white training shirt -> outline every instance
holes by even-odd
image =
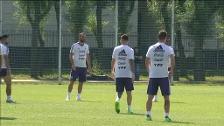
[[[87,58],[87,54],[89,54],[89,47],[85,42],[84,45],[80,45],[78,41],[77,43],[76,43],[71,46],[70,53],[74,54],[73,55],[73,59],[75,67],[85,67],[85,68],[87,67],[86,62]]]
[[[1,43],[0,44],[0,53],[2,61],[1,64],[1,68],[7,68],[5,58],[4,60],[4,55],[8,55],[9,53],[9,48],[5,45]]]
[[[150,58],[151,66],[148,68],[150,69],[149,76],[151,78],[161,78],[168,77],[168,68],[170,60],[171,55],[174,55],[174,51],[173,48],[163,43],[159,42],[149,47],[148,51],[146,55],[146,57]]]
[[[112,58],[115,59],[115,77],[118,78],[132,78],[132,72],[130,66],[131,68],[129,61],[130,60],[134,60],[134,50],[130,47],[127,45],[121,45],[116,47],[115,47],[113,51]]]

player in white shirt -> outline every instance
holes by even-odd
[[[119,103],[123,93],[124,89],[126,90],[127,96],[128,113],[131,114],[133,113],[131,108],[132,98],[132,90],[134,90],[133,82],[135,78],[134,65],[134,50],[130,47],[128,45],[128,37],[125,33],[123,36],[122,34],[120,41],[121,45],[118,46],[114,48],[112,56],[111,69],[112,76],[113,76],[116,81],[116,89],[117,95],[115,103],[115,111],[118,113],[120,113],[120,103]]]
[[[147,114],[146,113],[147,120],[151,121],[152,120],[151,116],[152,100],[154,96],[155,94],[156,96],[159,86],[161,91],[161,92],[164,97],[164,115],[165,121],[169,122],[172,120],[169,118],[170,104],[170,98],[169,100],[170,92],[170,88],[168,76],[173,74],[173,70],[175,65],[175,57],[174,52],[172,48],[165,44],[167,37],[167,33],[164,31],[160,31],[158,36],[159,38],[159,42],[149,47],[148,51],[146,55],[145,66],[148,71],[149,69],[149,83],[147,92],[148,96],[148,99],[146,104]],[[171,68],[169,72],[168,71],[169,63],[169,59],[171,62]]]
[[[170,41],[170,36],[168,36],[166,42],[167,45],[171,47],[171,49],[172,49]],[[171,86],[172,82],[173,76],[169,74],[168,80],[169,78],[169,83]],[[155,95],[152,101],[154,102],[158,102],[158,95]],[[170,71],[171,67],[171,60],[169,59],[168,73]]]
[[[7,40],[9,36],[8,35],[4,35],[0,37],[0,57],[1,61],[0,76],[1,80],[3,78],[6,84],[6,93],[7,97],[6,102],[9,103],[15,103],[15,101],[13,101],[11,94],[11,89],[12,91],[11,87],[12,83],[11,85],[11,69],[10,67],[8,55],[9,55],[8,41]]]
[[[77,78],[79,78],[78,93],[76,99],[78,101],[82,100],[81,99],[81,95],[83,84],[86,80],[87,68],[89,73],[91,71],[91,67],[89,51],[89,46],[85,43],[86,39],[86,37],[85,33],[80,33],[79,36],[79,42],[75,43],[71,46],[69,57],[69,58],[71,65],[70,82],[70,83],[68,87],[68,91],[66,99],[66,101],[69,101],[71,98],[71,93],[73,89],[74,82],[75,82]]]

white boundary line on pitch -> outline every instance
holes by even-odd
[[[16,82],[14,83],[19,82],[24,83],[22,82],[27,83],[25,82],[35,83],[48,82],[52,82],[56,83],[59,81],[49,80],[36,80],[32,79],[28,80],[24,79],[26,80],[18,80],[14,79],[13,81],[12,79],[12,82]],[[115,83],[115,81],[101,81],[100,81],[91,80],[86,82],[90,83]],[[149,81],[136,81],[134,82],[141,83],[146,83]],[[62,81],[62,83],[70,82],[68,81],[70,80],[66,80]]]

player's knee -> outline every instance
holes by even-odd
[[[167,102],[165,103],[170,102],[169,96],[164,96],[164,101]]]
[[[152,101],[152,100],[154,96],[155,95],[148,95],[148,100],[151,101]]]

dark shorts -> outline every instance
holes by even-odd
[[[86,68],[76,67],[76,70],[72,70],[70,74],[70,80],[75,81],[76,81],[77,78],[79,78],[79,82],[85,82],[86,80],[87,69]]]
[[[169,81],[168,77],[164,77],[166,78],[150,78],[147,92],[148,95],[156,95],[158,91],[159,86],[161,91],[161,92],[163,96],[167,96],[170,95],[170,88]]]
[[[0,71],[0,77],[4,77],[7,76],[7,69],[5,68],[1,68]]]
[[[124,91],[124,87],[126,91],[130,91],[134,90],[134,85],[133,87],[132,79],[130,78],[116,78],[116,92],[123,92]]]

